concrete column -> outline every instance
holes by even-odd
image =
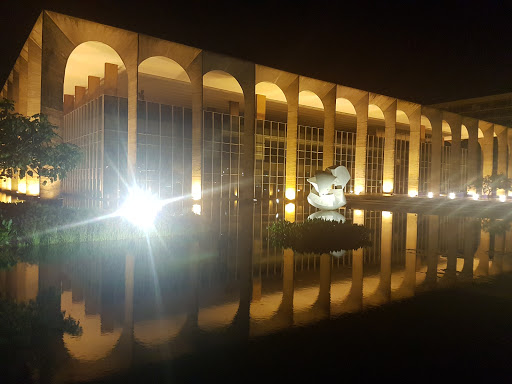
[[[96,98],[99,94],[100,82],[100,78],[95,76],[88,76],[88,100],[92,100]]]
[[[389,301],[391,297],[391,265],[392,243],[392,237],[393,213],[386,211],[382,211],[381,252],[381,266],[379,287],[378,290],[384,301]]]
[[[125,63],[128,79],[128,123],[127,146],[127,181],[128,185],[135,185],[137,178],[136,172],[137,150],[137,120],[138,98],[138,39],[137,46],[133,48],[137,54],[132,57],[129,63]],[[110,93],[117,96],[117,68],[106,62],[105,67],[105,93],[112,92]]]
[[[408,182],[408,194],[411,196],[417,196],[419,192],[419,175],[420,151],[421,129],[421,108],[417,108],[409,117],[410,136],[409,141],[409,159]]]
[[[350,291],[349,296],[348,310],[356,311],[362,309],[363,301],[363,274],[364,270],[363,255],[363,248],[356,249],[358,250],[353,250],[352,255],[352,282]],[[354,210],[353,215],[353,223],[359,225],[364,225],[364,210]]]
[[[479,177],[478,166],[478,128],[477,121],[469,121],[464,123],[468,131],[469,136],[468,141],[468,146],[467,169],[467,179],[468,184],[472,184]]]
[[[435,285],[437,282],[437,270],[439,254],[438,248],[439,236],[439,216],[428,216],[428,234],[427,257],[427,270],[426,274],[425,283],[428,286]]]
[[[234,101],[229,101],[229,112],[230,116],[240,116],[240,107],[238,102]]]
[[[86,93],[86,88],[82,86],[75,86],[75,92],[74,107],[75,109],[79,107],[85,103]]]
[[[283,312],[288,324],[293,324],[293,307],[294,285],[294,253],[292,249],[285,249],[283,255],[283,296],[281,305],[281,309]]]
[[[483,132],[484,136],[481,140],[482,151],[483,161],[483,176],[492,175],[493,165],[493,159],[494,137],[494,126],[495,125],[483,122],[479,122],[480,128]]]
[[[441,116],[437,114],[430,119],[432,127],[432,153],[431,170],[430,191],[427,192],[433,192],[434,196],[438,196],[440,194],[441,178],[441,160],[443,143],[442,136],[442,123]]]
[[[13,88],[12,92],[12,96],[15,103],[15,112],[19,113],[19,73],[17,70],[13,70],[13,75],[12,88]]]
[[[508,137],[507,128],[502,126],[497,126],[496,124],[495,129],[498,140],[498,156],[497,173],[503,175],[507,178],[508,158]],[[497,189],[497,196],[505,195],[509,192],[502,189]]]
[[[384,161],[383,168],[383,193],[392,193],[394,189],[394,180],[395,158],[395,148],[396,126],[396,122],[397,102],[395,101],[384,111],[385,127]]]
[[[481,228],[480,235],[480,243],[477,250],[475,255],[478,259],[478,265],[475,271],[475,276],[487,276],[489,273],[489,260],[490,238],[490,234],[482,229]]]
[[[190,77],[192,90],[192,188],[191,192],[193,200],[200,200],[202,196],[202,140],[203,118],[203,67],[202,56],[200,53],[193,61],[188,69],[188,72]]]
[[[450,172],[450,190],[447,192],[454,192],[456,193],[462,191],[461,182],[461,121],[459,120],[450,124],[452,136],[451,147]]]
[[[335,128],[336,106],[336,87],[333,87],[322,99],[324,107],[324,131],[323,154],[323,167],[324,169],[333,165],[334,165],[334,150]]]
[[[500,174],[507,175],[508,157],[508,148],[507,150],[508,142],[508,131],[506,127],[499,127],[499,133],[497,128],[496,130],[498,141],[498,164],[497,173]]]
[[[291,200],[295,199],[297,189],[296,185],[297,169],[296,171],[297,159],[297,136],[298,114],[299,81],[298,76],[291,84],[285,92],[287,99],[288,112],[287,113],[287,127],[286,150],[286,198]]]
[[[320,257],[320,283],[318,300],[317,302],[322,315],[322,317],[329,317],[330,313],[330,299],[331,277],[331,254],[322,254]]]
[[[64,114],[66,114],[70,112],[74,109],[75,101],[75,99],[74,95],[65,94],[64,97],[63,110]]]
[[[368,119],[369,95],[365,95],[355,106],[356,113],[357,133],[356,140],[355,163],[354,192],[357,194],[364,193],[365,189],[366,173],[366,151],[367,135]]]
[[[27,115],[27,106],[28,84],[28,62],[24,58],[20,57],[19,60],[19,96],[18,109],[19,113],[23,115]]]
[[[110,63],[105,63],[104,76],[104,93],[108,95],[117,96],[118,80],[118,65]],[[130,90],[130,79],[128,85]]]
[[[457,249],[458,231],[457,218],[453,216],[448,216],[448,227],[447,229],[448,233],[447,258],[447,267],[442,281],[449,283],[453,283],[456,277],[457,255]]]
[[[508,151],[508,157],[507,161],[508,165],[508,178],[512,178],[512,130],[507,129],[507,133]],[[509,191],[509,195],[511,192],[512,191]]]
[[[31,116],[41,112],[41,71],[42,49],[29,37],[28,44],[28,86],[27,115]]]
[[[476,224],[475,220],[470,220],[465,222],[464,227],[464,263],[463,268],[460,275],[460,278],[465,281],[471,281],[473,278],[473,271],[475,248],[475,242],[477,233],[476,230]]]
[[[244,133],[242,138],[243,148],[244,152],[241,159],[241,166],[243,173],[240,178],[240,197],[243,199],[247,199],[252,200],[254,197],[254,164],[255,160],[254,156],[255,152],[255,114],[256,110],[255,85],[255,66],[251,65],[251,73],[249,73],[243,88],[244,94]]]
[[[265,120],[266,116],[266,96],[258,94],[256,96],[256,119],[259,120]]]
[[[406,256],[405,275],[403,285],[404,289],[408,295],[412,295],[414,293],[416,281],[416,277],[417,237],[418,218],[416,213],[407,213],[406,247]]]

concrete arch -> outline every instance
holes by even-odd
[[[463,123],[461,126],[461,140],[468,140],[469,138],[469,132],[467,128]]]
[[[369,119],[373,119],[384,120],[384,114],[381,108],[374,104],[369,104],[368,109],[368,117]]]
[[[268,100],[270,100],[283,103],[287,103],[287,99],[285,94],[283,90],[276,84],[268,81],[257,82],[255,87],[255,91],[257,95],[263,95]]]
[[[103,78],[105,75],[105,64],[110,63],[118,66],[118,71],[126,70],[126,66],[117,51],[107,44],[97,41],[87,41],[75,47],[68,57],[66,63],[64,75],[64,94],[75,94],[75,86],[87,88],[90,84],[88,82],[88,76],[93,76],[97,78]]]
[[[139,73],[144,73],[150,75],[176,80],[189,83],[191,82],[190,78],[186,70],[178,63],[174,60],[168,57],[164,56],[151,56],[144,60],[139,63],[138,68]]]
[[[336,97],[336,112],[339,113],[343,113],[349,115],[356,115],[356,111],[355,107],[351,101],[345,98],[340,97]]]
[[[72,302],[72,291],[64,291],[61,295],[61,310],[78,321],[82,327],[82,334],[76,337],[68,334],[63,334],[63,339],[64,345],[72,357],[78,360],[85,361],[97,361],[104,358],[110,354],[118,343],[122,333],[121,329],[114,329],[113,332],[105,333],[101,331],[101,319],[100,315],[87,315],[85,311],[85,302]]]
[[[146,347],[152,347],[172,341],[181,331],[185,325],[187,317],[185,314],[176,315],[150,320],[135,322],[133,331],[135,340]]]
[[[398,109],[397,108],[396,115],[396,122],[402,124],[408,125],[410,124],[408,115],[403,111]]]
[[[425,127],[425,129],[432,130],[432,125],[429,118],[426,116],[425,115],[421,115],[421,125]]]
[[[444,137],[449,136],[451,141],[451,136],[452,130],[450,125],[446,120],[442,120],[442,125],[441,125],[443,136]]]
[[[324,110],[324,104],[319,96],[315,93],[311,91],[306,90],[299,92],[299,96],[298,100],[300,106],[303,106],[318,109]]]

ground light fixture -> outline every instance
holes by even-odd
[[[499,201],[501,202],[505,202],[507,198],[506,197],[505,195],[500,195],[499,197]]]
[[[450,194],[449,192],[449,196],[448,194],[449,199],[455,199],[456,196],[455,193],[451,192]]]
[[[427,198],[433,198],[434,197],[433,192],[428,192],[427,196],[429,197]]]
[[[138,187],[134,187],[129,189],[127,198],[124,201],[118,212],[119,216],[123,217],[130,222],[140,228],[146,230],[153,228],[155,218],[162,208],[163,204],[158,198],[147,191],[142,190]]]
[[[473,193],[472,199],[475,200],[479,200],[479,194],[475,193],[474,195]]]

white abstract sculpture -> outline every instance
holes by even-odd
[[[339,166],[335,168],[328,168],[324,171],[317,172],[314,177],[308,179],[307,181],[314,187],[311,191],[307,198],[309,203],[320,210],[329,211],[335,210],[345,205],[346,201],[344,190],[346,185],[350,179],[350,175],[346,167],[342,166]],[[341,189],[336,189],[335,186],[341,186]]]

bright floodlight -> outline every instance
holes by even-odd
[[[162,207],[162,204],[157,197],[146,191],[144,191],[137,187],[136,187],[129,190],[128,196],[119,211],[119,214],[135,225],[146,230],[152,228],[155,219]]]
[[[499,197],[499,201],[501,202],[505,202],[506,200],[506,196],[504,195],[500,195]]]
[[[434,194],[433,196],[433,192],[428,192],[427,196],[429,197],[427,198],[433,198]]]
[[[479,200],[479,194],[475,194],[477,193],[473,194],[472,198],[474,199],[472,200]]]
[[[456,196],[455,193],[451,192],[453,193],[449,193],[449,199],[455,199]]]

